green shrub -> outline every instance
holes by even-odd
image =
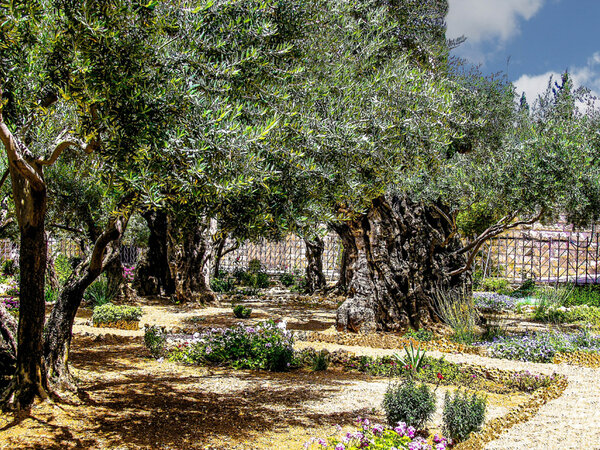
[[[92,319],[94,324],[105,323],[112,323],[120,321],[139,321],[142,315],[142,311],[140,307],[136,307],[121,305],[115,305],[110,303],[94,307]]]
[[[447,392],[444,400],[443,419],[443,430],[445,435],[457,441],[463,441],[472,433],[480,430],[485,418],[487,399],[474,393],[470,395],[465,392],[457,391],[453,397]]]
[[[591,306],[600,307],[600,286],[594,285],[588,286],[576,286],[572,288],[568,297],[566,297],[563,303],[563,306],[569,306],[586,305]]]
[[[254,287],[261,288],[266,288],[270,287],[270,278],[268,274],[264,272],[258,272],[257,274],[256,272],[254,279],[255,279],[254,283]]]
[[[390,385],[384,396],[383,407],[388,423],[392,426],[399,422],[403,422],[418,429],[422,429],[425,424],[431,419],[435,410],[435,395],[426,384],[422,384],[416,385],[412,379],[410,379],[400,384]]]
[[[314,371],[324,371],[328,368],[330,361],[330,353],[326,350],[319,350],[321,351],[314,352],[311,357],[311,369]]]
[[[235,287],[234,279],[229,277],[225,278],[215,278],[211,279],[210,284],[211,289],[215,292],[220,293],[225,293],[233,291]]]
[[[433,340],[435,336],[434,336],[433,332],[430,331],[423,328],[422,328],[418,330],[412,330],[408,332],[405,336],[422,342],[428,342]]]
[[[7,259],[2,262],[1,268],[1,272],[5,275],[13,276],[17,273],[18,267],[15,261],[11,259]]]
[[[289,287],[293,285],[295,281],[295,277],[293,273],[290,273],[286,272],[280,276],[280,280],[281,284],[285,287]]]
[[[511,293],[511,296],[516,298],[532,296],[536,290],[535,280],[531,279],[526,279],[516,290]]]
[[[151,353],[153,357],[158,358],[163,356],[165,349],[166,339],[164,335],[158,326],[152,326],[145,329],[144,340],[145,345]]]
[[[206,364],[218,364],[225,365],[240,369],[264,369],[274,371],[280,371],[287,370],[294,363],[293,339],[290,333],[276,326],[273,321],[267,321],[253,327],[238,326],[226,329],[212,329],[202,332],[199,337],[190,344],[174,351],[168,356],[171,360],[189,363]]]
[[[54,260],[55,269],[60,285],[63,286],[73,271],[73,269],[69,260],[66,256],[62,254],[58,254]]]
[[[59,290],[57,289],[53,289],[49,287],[46,287],[45,292],[45,302],[48,303],[55,303],[58,299],[59,294]]]
[[[512,291],[509,281],[507,279],[494,277],[489,277],[481,280],[481,286],[482,290],[487,291],[492,291],[504,295],[509,295]]]
[[[451,327],[454,333],[454,339],[459,342],[471,344],[475,341],[475,328],[478,318],[478,314],[472,296],[467,291],[446,291],[440,290],[436,292],[435,301],[436,311],[442,321]]]
[[[115,298],[117,294],[116,290],[112,289],[109,285],[108,281],[104,278],[100,278],[89,286],[86,290],[83,297],[86,302],[91,303],[94,307],[101,306],[105,304],[109,303]]]
[[[250,317],[252,310],[251,308],[246,307],[242,305],[237,305],[233,306],[233,312],[236,318],[245,319]]]
[[[248,271],[252,273],[258,273],[262,271],[262,264],[260,260],[258,259],[253,259],[249,261],[248,266]]]

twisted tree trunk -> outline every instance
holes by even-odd
[[[127,221],[121,217],[108,225],[108,227],[96,241],[91,254],[84,262],[80,263],[67,282],[62,291],[57,302],[53,308],[49,317],[44,338],[44,356],[49,378],[53,385],[61,389],[75,389],[75,384],[69,371],[68,360],[74,322],[77,311],[82,301],[85,290],[109,267],[116,261],[120,262],[120,239],[123,233]]]
[[[150,235],[148,241],[148,247],[137,266],[135,276],[133,283],[133,287],[140,296],[161,295],[172,295],[175,291],[175,281],[169,263],[168,217],[166,212],[160,211],[147,211],[142,215],[146,221],[150,231]]]
[[[16,336],[17,332],[17,320],[8,312],[3,303],[0,302],[0,389],[6,388],[15,372],[16,366],[17,344]]]
[[[323,270],[323,263],[324,241],[320,237],[316,236],[313,239],[305,238],[307,265],[306,268],[306,292],[310,294],[325,288],[326,284],[326,279]]]
[[[345,296],[348,292],[351,279],[352,281],[354,268],[358,253],[354,240],[351,236],[350,228],[347,222],[339,222],[337,223],[330,223],[329,226],[339,237],[342,249],[340,267],[340,272],[338,281],[334,287],[333,291]]]
[[[188,226],[180,231],[180,242],[172,247],[176,249],[174,253],[174,264],[176,276],[176,298],[180,301],[194,301],[204,304],[216,302],[216,297],[210,288],[210,277],[213,255],[212,235],[216,230],[216,222],[211,220],[208,224],[203,224],[197,221],[194,226]]]
[[[340,230],[346,249],[351,249],[356,256],[347,274],[351,274],[349,281],[348,298],[339,308],[337,314],[337,330],[368,332],[377,330],[390,331],[427,327],[440,320],[436,312],[434,299],[438,290],[470,289],[470,278],[468,271],[456,276],[448,276],[451,271],[465,265],[465,256],[455,252],[462,247],[450,223],[433,207],[428,207],[405,198],[382,198],[375,199],[367,213],[358,219],[347,222],[347,226]]]

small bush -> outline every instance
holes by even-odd
[[[144,340],[145,345],[151,353],[153,357],[158,358],[163,356],[165,349],[166,339],[160,329],[156,326],[152,326],[145,329]]]
[[[468,344],[474,343],[475,338],[475,328],[478,316],[472,296],[468,293],[464,291],[445,291],[441,290],[436,292],[435,303],[437,313],[444,323],[450,326],[454,332],[454,340]]]
[[[516,290],[511,293],[511,296],[519,298],[522,297],[528,297],[533,295],[536,290],[535,280],[531,279],[526,279]]]
[[[18,268],[17,264],[15,260],[9,259],[7,259],[2,262],[2,264],[0,268],[1,271],[4,275],[13,276],[17,273]]]
[[[233,306],[233,312],[236,318],[245,319],[250,317],[252,310],[251,308],[248,308],[242,305],[237,305]]]
[[[104,305],[111,302],[116,296],[117,292],[113,289],[111,289],[107,280],[103,278],[100,278],[89,286],[86,290],[84,294],[84,300],[89,303],[90,303],[95,307]]]
[[[223,293],[232,292],[235,287],[234,278],[213,278],[210,282],[210,286],[213,291],[217,293]]]
[[[392,426],[399,422],[404,422],[420,430],[431,418],[435,410],[435,395],[426,384],[422,384],[416,385],[412,379],[409,379],[403,383],[390,386],[384,395],[383,406],[388,423]]]
[[[435,336],[434,336],[433,332],[430,331],[423,328],[422,328],[418,330],[412,330],[408,332],[405,336],[423,342],[428,342],[433,340]]]
[[[53,304],[54,303],[58,300],[59,292],[59,290],[46,287],[45,292],[45,302]]]
[[[508,311],[514,311],[516,307],[516,299],[510,296],[498,294],[494,292],[475,292],[473,295],[473,300],[476,307],[483,311],[493,313],[500,313]]]
[[[262,264],[260,260],[258,259],[251,259],[248,264],[248,268],[249,272],[254,273],[258,273],[262,271]]]
[[[286,272],[280,276],[280,280],[281,284],[285,287],[289,287],[293,285],[295,281],[295,277],[294,274]]]
[[[330,353],[326,350],[323,350],[315,352],[311,355],[311,369],[314,371],[324,371],[328,368],[330,361]]]
[[[444,434],[456,441],[463,441],[472,433],[480,430],[485,418],[487,399],[476,394],[469,395],[465,392],[457,391],[453,397],[447,392],[444,400],[443,421],[443,428]]]
[[[218,364],[230,366],[239,369],[264,369],[274,371],[280,371],[287,370],[294,363],[293,338],[287,330],[280,328],[272,321],[266,321],[254,327],[239,326],[227,329],[213,329],[205,331],[182,348],[173,351],[170,355],[170,360],[201,364]]]
[[[94,308],[92,318],[94,324],[107,323],[112,323],[120,321],[139,321],[142,315],[142,310],[138,307],[119,305],[115,305],[111,303],[108,303]]]
[[[508,280],[503,278],[490,277],[482,280],[481,285],[482,290],[495,292],[504,295],[509,295],[512,291],[510,284]]]

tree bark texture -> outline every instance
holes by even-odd
[[[13,315],[8,312],[3,303],[0,303],[0,389],[6,388],[15,372],[16,366],[17,344],[17,322]]]
[[[18,410],[27,409],[33,402],[36,397],[47,398],[48,392],[46,372],[43,360],[42,336],[45,317],[45,300],[44,295],[47,254],[47,243],[45,229],[46,201],[46,187],[43,181],[42,167],[31,159],[28,164],[36,171],[41,183],[36,185],[30,182],[14,165],[10,164],[13,193],[20,232],[20,296],[19,319],[17,335],[18,347],[15,376],[6,393],[6,399],[11,407]]]
[[[158,211],[147,211],[142,215],[146,221],[150,231],[150,235],[148,241],[148,247],[137,266],[135,276],[133,283],[133,287],[139,296],[172,295],[175,291],[175,281],[169,264],[168,237],[168,218],[166,212]]]
[[[90,256],[78,266],[65,285],[49,317],[44,338],[44,355],[49,379],[56,388],[74,390],[75,386],[68,367],[68,360],[72,335],[72,329],[77,311],[82,301],[85,290],[99,277],[104,270],[114,264],[115,259],[120,263],[120,238],[123,232],[123,226],[118,220],[117,223],[109,225],[107,229],[97,240]]]
[[[329,226],[339,237],[342,248],[339,278],[334,288],[337,293],[344,295],[348,293],[350,282],[352,278],[356,260],[358,256],[358,252],[356,245],[352,236],[349,224],[346,222],[339,222],[337,223],[330,223]]]
[[[210,276],[213,257],[212,235],[216,230],[216,222],[210,221],[208,225],[198,223],[194,226],[186,227],[179,232],[180,241],[174,247],[174,264],[176,275],[176,298],[180,301],[194,301],[204,304],[216,302],[216,297],[210,288]]]
[[[352,264],[345,273],[349,276],[348,298],[339,308],[337,314],[337,329],[358,332],[387,331],[398,331],[410,328],[419,329],[440,321],[435,308],[435,297],[438,290],[469,289],[470,277],[467,272],[450,278],[449,272],[464,265],[466,257],[455,252],[462,247],[460,240],[454,236],[452,226],[434,208],[415,203],[405,197],[382,198],[375,199],[367,213],[357,219],[347,222],[345,228],[340,228],[345,250],[350,250]]]
[[[312,238],[304,238],[306,249],[307,264],[305,273],[306,275],[306,292],[310,294],[323,289],[326,287],[326,279],[323,270],[323,264],[324,242],[322,238],[316,236]]]

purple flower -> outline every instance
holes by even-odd
[[[345,450],[346,447],[345,446],[343,443],[338,443],[335,448],[335,450]]]

